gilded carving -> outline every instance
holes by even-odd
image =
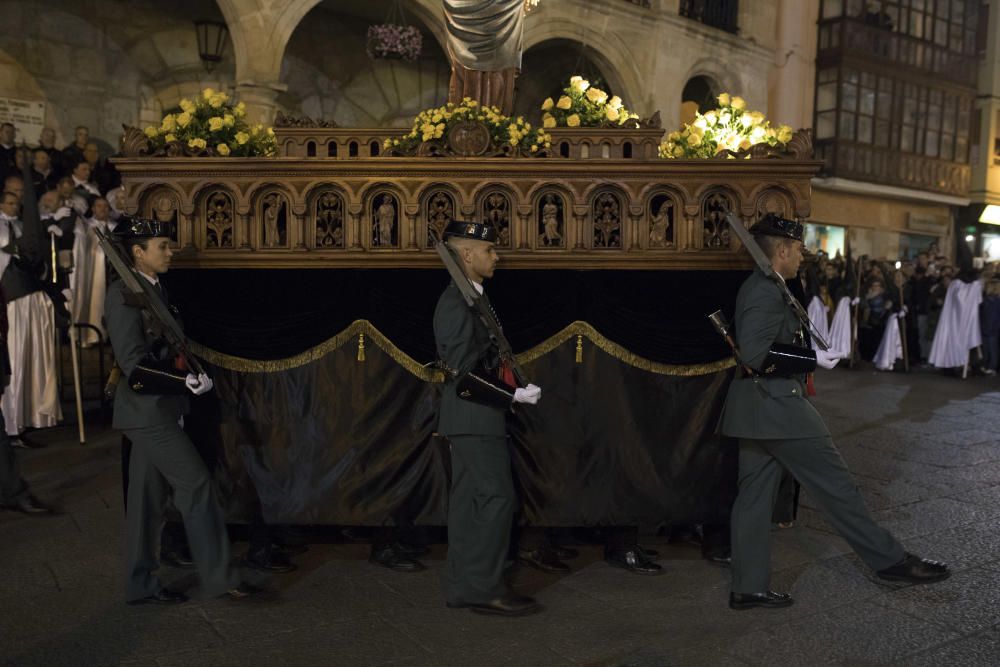
[[[729,196],[721,192],[710,193],[703,201],[702,208],[704,247],[713,249],[730,248],[730,233],[725,218],[727,211],[735,211],[735,206]]]
[[[442,238],[445,228],[454,218],[454,203],[451,196],[447,193],[442,191],[437,191],[427,198],[425,208],[425,217],[427,224],[427,247],[433,247],[435,242]]]
[[[481,198],[481,219],[490,223],[498,230],[498,236],[497,247],[506,248],[511,247],[510,231],[511,227],[511,204],[509,196],[500,190],[491,190]]]
[[[621,248],[621,208],[618,198],[610,192],[598,194],[593,203],[592,214],[594,233],[593,241],[595,248]]]
[[[316,198],[314,208],[315,232],[316,248],[344,248],[344,205],[342,197],[338,193],[331,191],[325,191]]]
[[[208,248],[233,248],[234,209],[232,196],[223,191],[214,191],[205,198],[204,213],[204,218],[206,222],[206,244]]]

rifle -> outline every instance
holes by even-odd
[[[475,289],[462,268],[453,250],[444,239],[436,242],[435,249],[442,260],[454,283],[459,290],[467,304],[479,318],[486,328],[492,343],[498,347],[501,361],[508,364],[515,378],[520,386],[527,386],[529,382],[522,367],[517,361],[512,348],[502,331],[491,309],[485,299]]]
[[[810,334],[817,347],[824,351],[829,350],[829,344],[817,330],[810,320],[806,311],[801,304],[788,289],[785,279],[775,272],[770,260],[756,242],[738,217],[728,210],[725,215],[728,225],[747,249],[760,270],[769,278],[777,284],[781,290],[787,305],[792,309],[802,325]]]
[[[147,321],[149,333],[155,338],[162,338],[184,361],[190,371],[195,374],[205,373],[204,369],[189,349],[187,340],[179,324],[164,304],[151,283],[140,275],[127,258],[121,244],[111,238],[109,233],[99,228],[95,230],[100,245],[107,259],[127,288],[126,304],[142,309],[149,317]]]

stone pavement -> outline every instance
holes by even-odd
[[[700,560],[698,549],[688,545],[659,545],[666,574],[657,578],[635,576],[604,564],[598,546],[585,545],[571,575],[560,577],[520,570],[515,581],[518,589],[538,596],[548,609],[534,618],[498,619],[445,608],[439,581],[446,547],[435,544],[423,574],[399,574],[367,564],[366,544],[313,544],[295,573],[270,578],[269,585],[280,590],[281,602],[268,605],[240,605],[201,598],[173,608],[127,607],[122,602],[121,548],[122,510],[117,435],[98,434],[85,449],[74,444],[71,427],[41,432],[49,448],[20,453],[25,474],[40,497],[58,503],[65,513],[45,520],[0,512],[0,663],[12,665],[377,665],[663,665],[816,664],[1000,665],[1000,379],[980,378],[964,381],[924,371],[907,375],[838,370],[819,374],[817,403],[877,517],[918,554],[949,561],[955,571],[950,580],[925,588],[879,584],[804,499],[797,526],[773,532],[774,587],[794,593],[797,603],[789,609],[734,612],[726,607],[728,572]],[[166,570],[166,580],[197,586],[188,571]]]

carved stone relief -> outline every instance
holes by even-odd
[[[674,245],[675,213],[675,207],[673,199],[667,194],[657,194],[650,198],[647,215],[649,222],[649,248],[653,249],[670,247]]]
[[[161,223],[168,225],[171,241],[178,242],[178,213],[179,205],[177,195],[173,190],[160,189],[151,194],[147,199],[144,213],[146,217],[154,219]]]
[[[260,200],[259,207],[259,215],[262,222],[261,226],[262,232],[262,242],[261,247],[266,248],[286,247],[288,243],[288,222],[289,208],[287,200],[283,194],[276,192],[266,193]]]
[[[455,205],[451,195],[443,191],[435,191],[425,201],[424,217],[427,223],[427,247],[433,247],[436,241],[440,240],[443,236],[444,231],[447,226],[454,218]]]
[[[497,228],[498,236],[497,247],[506,248],[511,248],[511,215],[512,209],[510,196],[501,190],[490,190],[481,197],[480,211],[481,219]]]
[[[725,217],[726,213],[735,209],[734,203],[728,195],[722,192],[714,192],[705,197],[702,204],[703,231],[704,247],[712,249],[729,248],[730,244],[730,232]]]

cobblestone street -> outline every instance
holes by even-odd
[[[446,545],[434,544],[424,573],[401,574],[368,564],[367,544],[317,543],[296,559],[299,571],[266,579],[281,595],[276,604],[240,605],[197,597],[174,608],[123,605],[122,508],[118,436],[108,431],[94,436],[86,448],[76,445],[72,426],[37,434],[47,448],[19,452],[24,474],[38,496],[63,510],[59,516],[41,519],[0,512],[0,606],[0,663],[12,665],[375,665],[660,665],[801,664],[996,665],[1000,652],[1000,383],[994,378],[959,379],[925,371],[905,375],[839,370],[819,373],[817,403],[878,520],[921,556],[948,561],[954,572],[948,581],[927,587],[896,586],[878,582],[803,498],[797,525],[772,534],[775,589],[792,591],[797,604],[785,610],[730,611],[727,606],[728,571],[705,562],[696,546],[643,541],[658,549],[666,574],[657,578],[636,576],[604,564],[599,545],[583,545],[570,575],[559,578],[521,569],[515,579],[518,590],[537,596],[547,609],[537,617],[493,619],[445,607],[440,582]],[[184,587],[198,585],[190,571],[167,570],[165,579]]]

